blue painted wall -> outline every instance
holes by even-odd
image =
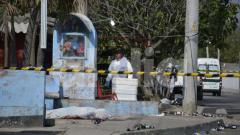
[[[61,101],[62,107],[76,106],[81,107],[86,107],[103,108],[107,111],[113,116],[130,116],[149,115],[156,115],[159,113],[158,108],[158,102],[144,101],[123,101],[99,100],[72,100],[64,99],[62,100]]]
[[[21,116],[43,116],[44,112],[44,101],[45,79],[45,72],[25,71],[17,71],[3,70],[5,71],[0,71],[0,117]]]

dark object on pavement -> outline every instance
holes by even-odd
[[[230,119],[231,119],[235,118],[231,115],[227,115],[226,117]]]
[[[194,113],[193,112],[192,116],[199,116],[198,112]]]
[[[206,117],[214,117],[213,114],[207,113],[203,113],[202,115]]]
[[[237,129],[237,126],[235,125],[233,125],[232,124],[231,129]]]
[[[155,127],[153,125],[145,124],[136,124],[134,127],[135,130],[150,129],[154,129]],[[131,130],[130,129],[130,131],[131,131]]]
[[[175,100],[173,100],[171,104],[173,105],[177,105],[181,106],[183,101],[183,99],[181,98],[175,98]]]
[[[224,125],[225,128],[232,129],[237,129],[238,126],[237,125],[233,125],[228,124]]]
[[[99,124],[104,120],[101,119],[95,119],[94,122],[94,124],[98,125]]]

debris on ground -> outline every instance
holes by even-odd
[[[199,116],[198,112],[196,112],[191,115],[193,116]]]
[[[127,131],[134,131],[139,130],[150,129],[154,129],[155,127],[155,126],[147,124],[148,123],[140,124],[142,123],[137,123],[139,124],[134,125],[133,129],[127,128]]]
[[[238,126],[237,125],[233,125],[227,124],[226,123],[225,128],[232,129],[237,129]]]
[[[166,113],[164,112],[161,113],[156,115],[151,115],[149,116],[157,117],[161,117],[166,116]]]
[[[207,131],[203,131],[201,132],[196,132],[192,135],[206,135],[210,133]]]
[[[71,107],[62,108],[51,110],[47,110],[46,113],[46,118],[49,119],[90,119],[94,120],[98,119],[105,120],[111,117],[111,115],[104,109],[98,109],[91,107],[79,107],[73,106]]]
[[[98,125],[99,124],[105,120],[99,119],[95,119],[94,122],[94,124]]]
[[[171,101],[169,99],[165,98],[164,97],[161,101],[162,104],[166,104],[170,105],[171,103]]]
[[[183,116],[184,113],[182,112],[177,111],[179,112],[175,112],[175,115],[177,115],[180,116],[178,115],[182,116]]]
[[[176,98],[170,103],[173,105],[177,105],[181,106],[183,101],[183,99],[181,98]]]
[[[183,100],[183,96],[178,94],[176,94],[175,97],[175,99],[171,101],[172,106],[173,105],[182,106]]]
[[[216,128],[212,128],[211,131],[215,132],[220,131],[222,131],[226,129],[237,129],[237,125],[225,124],[224,122],[218,121],[218,126]]]
[[[214,115],[210,113],[203,113],[202,115],[205,117],[214,117]]]

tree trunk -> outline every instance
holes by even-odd
[[[5,33],[4,36],[5,34],[4,39],[4,67],[8,67],[9,66],[8,59],[8,49],[9,51],[8,44],[8,31],[6,27],[5,29]]]
[[[32,39],[31,45],[30,60],[30,65],[35,66],[36,64],[36,52],[35,54],[36,50],[36,36],[38,28],[38,23],[37,22],[39,21],[36,21],[34,27],[33,32],[31,36],[32,36],[31,41]]]
[[[30,13],[29,25],[28,28],[25,40],[24,53],[24,65],[27,66],[32,65],[30,66],[35,66],[36,60],[36,56],[35,51],[36,53],[36,48],[35,44],[36,36],[38,28],[38,20],[40,13],[39,9],[36,6],[34,2],[35,1],[31,1],[31,7],[33,7]]]
[[[9,55],[10,53],[9,59],[10,57],[10,66],[15,66],[13,67],[17,66],[16,53],[16,44],[15,35],[14,20],[14,16],[12,16],[11,19],[11,33],[10,38],[11,36],[10,50],[9,48],[10,52]]]
[[[25,39],[24,54],[24,64],[25,66],[29,66],[30,64],[31,50],[32,46],[33,28],[34,27],[33,24],[32,19],[29,19],[29,24]]]

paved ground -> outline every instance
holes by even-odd
[[[240,129],[226,129],[222,131],[210,132],[210,135],[239,135],[240,133]]]
[[[231,119],[223,118],[225,124],[228,125],[236,125],[237,127],[237,129],[227,129],[225,128],[224,130],[220,131],[212,131],[211,130],[210,135],[240,135],[240,116],[239,114],[237,115],[231,115],[232,117]]]
[[[227,113],[231,115],[233,117],[232,119],[228,119],[224,118],[224,122],[227,124],[229,124],[240,125],[240,94],[235,93],[237,94],[230,93],[232,94],[227,93],[223,93],[222,96],[213,96],[210,94],[206,94],[205,92],[204,96],[204,100],[201,102],[200,103],[201,106],[206,107],[212,107],[217,109],[222,108],[226,109]],[[237,129],[225,129],[222,131],[212,131],[211,130],[210,135],[240,135],[240,127],[239,125]]]
[[[191,134],[196,131],[199,130],[207,130],[211,129],[212,126],[216,126],[218,120],[213,118],[194,117],[172,116],[156,116],[152,117],[147,117],[125,118],[120,118],[103,122],[101,124],[97,125],[94,124],[93,121],[87,120],[57,120],[56,122],[56,126],[52,128],[45,128],[49,131],[50,130],[55,131],[57,130],[62,131],[60,130],[65,131],[65,135],[111,135],[109,134],[117,135],[121,134],[128,133],[127,129],[134,129],[134,126],[139,123],[152,125],[156,128],[152,129],[152,130],[156,130],[154,132],[158,131],[158,133],[157,134],[161,133],[159,131],[160,129],[162,135],[171,135],[176,133],[176,132],[180,135]],[[17,135],[21,130],[25,132],[26,135],[37,135],[31,133],[39,131],[43,132],[44,128],[41,128],[37,129],[0,129],[0,134],[13,135]],[[148,134],[151,130],[139,130],[145,132],[142,134]],[[10,131],[14,133],[11,134],[5,134]],[[25,131],[30,131],[31,134],[26,134],[27,132]],[[50,133],[44,132],[48,135]],[[189,129],[187,128],[185,127],[189,127]],[[138,132],[140,131],[136,131],[134,132]]]
[[[191,134],[195,131],[200,131],[204,129],[202,125],[197,128],[192,125],[200,125],[204,123],[216,122],[220,119],[223,119],[225,123],[230,124],[240,125],[240,95],[234,94],[224,94],[220,97],[216,96],[212,96],[211,94],[205,94],[203,101],[199,103],[203,108],[206,107],[220,109],[224,108],[231,114],[232,118],[226,118],[222,117],[218,118],[204,117],[200,116],[196,117],[172,116],[143,117],[127,118],[120,118],[106,121],[98,125],[94,125],[93,121],[87,120],[56,120],[56,127],[46,128],[37,128],[15,129],[0,129],[0,135],[46,135],[44,134],[50,135],[63,134],[63,130],[65,135],[86,135],[84,134],[91,135],[101,135],[120,134],[126,132],[127,128],[133,129],[134,125],[141,123],[146,123],[155,126],[155,129],[162,130],[168,130],[172,133],[166,132],[161,132],[161,134],[172,134],[176,133],[181,134]],[[222,131],[210,131],[209,135],[240,135],[240,126],[236,129],[226,129]],[[182,131],[187,129],[185,127],[191,127],[188,132]],[[211,126],[210,129],[215,127]]]
[[[240,94],[229,94],[223,93],[222,96],[211,96],[213,95],[209,93],[205,93],[203,99],[203,101],[199,102],[199,105],[202,106],[207,107],[211,107],[219,109],[223,108],[226,109],[229,114],[240,114]]]

